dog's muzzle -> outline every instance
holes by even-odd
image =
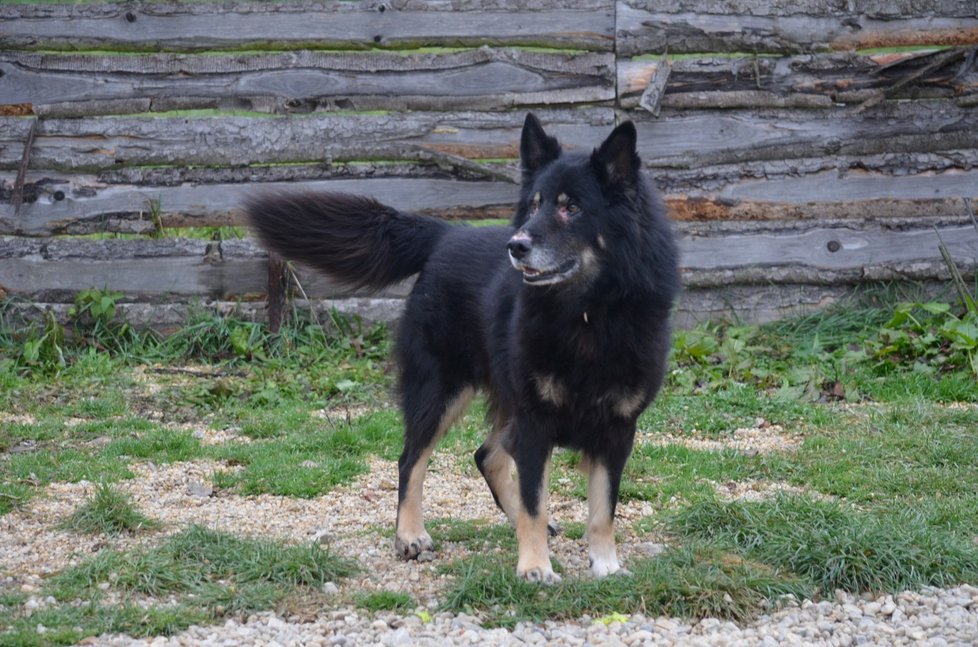
[[[508,241],[507,246],[511,262],[516,269],[521,269],[522,265],[521,261],[532,251],[532,240],[529,234],[523,231],[519,231]]]

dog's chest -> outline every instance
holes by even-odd
[[[522,331],[520,355],[522,365],[518,371],[523,381],[522,393],[554,414],[564,414],[576,419],[593,419],[597,421],[633,420],[649,401],[655,374],[660,373],[664,359],[662,351],[667,345],[660,340],[669,338],[654,321],[633,311],[595,311],[581,310],[578,316],[536,321]]]
[[[649,365],[646,354],[633,346],[570,338],[563,344],[555,339],[531,357],[527,367],[531,380],[530,395],[546,406],[577,414],[588,412],[627,419],[637,414],[646,402]]]
[[[639,413],[646,403],[647,393],[643,386],[610,379],[597,380],[589,379],[587,375],[577,374],[537,372],[532,375],[532,396],[544,405],[569,414],[596,414],[602,417],[611,417],[629,420]]]

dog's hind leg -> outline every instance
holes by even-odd
[[[413,559],[423,552],[433,550],[433,541],[424,528],[422,506],[423,483],[427,470],[427,463],[436,445],[451,426],[466,410],[474,395],[474,388],[467,386],[448,393],[432,388],[431,382],[406,381],[404,397],[405,437],[404,448],[398,462],[399,480],[395,550],[402,559]]]

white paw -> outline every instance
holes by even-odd
[[[630,573],[621,566],[615,554],[602,556],[592,554],[590,557],[590,562],[592,573],[595,578],[603,578],[613,574],[629,575]]]

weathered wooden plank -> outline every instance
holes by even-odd
[[[159,216],[165,226],[209,226],[240,223],[239,209],[246,197],[260,191],[297,190],[298,184],[288,182],[264,184],[186,185],[166,187],[100,185],[90,179],[74,186],[45,181],[35,202],[23,205],[15,218],[12,204],[0,203],[0,233],[12,233],[20,235],[75,234],[103,231],[122,231],[144,233],[152,230],[153,215]],[[471,213],[471,217],[508,217],[518,196],[518,186],[503,182],[462,182],[440,179],[413,179],[392,178],[381,181],[361,180],[331,180],[302,183],[303,189],[375,195],[381,201],[405,210],[448,216]]]
[[[731,273],[738,282],[755,282],[760,279],[772,282],[785,282],[785,271],[789,280],[797,282],[801,276],[806,283],[834,283],[844,276],[858,277],[872,275],[878,278],[889,272],[905,273],[915,271],[930,273],[941,266],[935,255],[940,240],[934,229],[894,229],[874,222],[851,226],[798,228],[793,231],[790,227],[739,234],[687,236],[683,238],[681,246],[682,266],[687,270],[718,270]],[[941,227],[941,233],[953,258],[966,266],[974,266],[978,260],[978,232],[970,225]],[[804,268],[799,275],[796,267]]]
[[[97,48],[185,51],[249,48],[398,48],[427,46],[460,47],[506,44],[610,51],[613,47],[614,0],[578,0],[573,3],[545,0],[511,3],[478,0],[461,3],[445,0],[422,2],[315,2],[287,3],[237,2],[221,3],[93,3],[58,5],[51,4],[0,6],[0,48],[58,49]]]
[[[679,328],[688,328],[704,321],[728,320],[749,323],[763,323],[788,317],[809,314],[836,304],[853,295],[853,284],[833,286],[803,285],[739,285],[708,288],[698,288],[686,286],[674,311],[673,324]],[[262,302],[178,300],[172,299],[162,303],[121,301],[116,306],[115,317],[140,329],[150,328],[166,336],[178,331],[202,311],[252,321],[267,321],[267,308]],[[404,298],[341,297],[315,300],[293,299],[289,305],[304,316],[312,315],[323,325],[330,326],[332,312],[358,318],[366,325],[377,323],[392,324],[400,318],[404,305]],[[65,326],[70,324],[70,302],[27,302],[15,300],[6,303],[5,320],[14,326],[42,325],[50,314]]]
[[[7,47],[47,48],[112,45],[119,48],[186,50],[246,47],[405,47],[421,45],[468,46],[499,43],[611,50],[614,33],[614,3],[609,0],[580,0],[570,3],[548,0],[512,2],[481,1],[460,3],[445,1],[378,3],[373,2],[235,3],[141,3],[137,6],[113,3],[66,5],[49,4],[0,6],[0,24],[11,23],[0,43]],[[809,0],[802,2],[748,0],[732,2],[723,0],[655,2],[655,11],[665,14],[699,14],[716,16],[801,17],[828,17],[847,22],[852,30],[854,20],[867,19],[880,22],[915,16],[933,16],[947,20],[975,18],[974,4],[967,0],[854,0]],[[618,2],[619,26],[627,27],[638,18],[633,12],[647,9],[649,4],[641,0]]]
[[[874,16],[852,11],[841,11],[835,6],[818,3],[806,14],[804,8],[791,10],[786,2],[767,12],[739,12],[726,5],[714,14],[694,5],[672,12],[641,0],[619,0],[616,25],[617,51],[622,57],[649,53],[747,52],[784,53],[927,45],[970,45],[978,41],[978,15],[973,6],[970,12],[954,3],[946,15],[921,13],[915,8],[902,13]]]
[[[706,321],[733,321],[747,323],[765,323],[786,318],[806,315],[833,306],[852,294],[854,287],[853,283],[838,285],[778,284],[756,285],[731,285],[696,287],[688,284],[684,287],[674,311],[673,324],[678,328],[689,328]]]
[[[513,113],[396,113],[376,115],[308,115],[288,117],[108,117],[84,119],[44,119],[40,122],[32,155],[33,168],[102,170],[130,165],[233,166],[261,163],[296,163],[339,160],[422,160],[423,150],[471,159],[516,158],[523,112]],[[639,110],[627,114],[638,123],[640,151],[647,166],[654,168],[697,168],[710,165],[841,156],[858,157],[973,149],[978,137],[978,112],[946,100],[921,102],[888,102],[860,112],[837,106],[825,110],[693,111],[665,110],[658,120]],[[587,150],[601,141],[614,121],[613,110],[600,108],[583,111],[545,111],[541,116],[568,149]],[[0,116],[0,169],[15,168],[31,123],[28,118]]]
[[[729,286],[750,285],[810,285],[827,286],[850,285],[869,282],[904,282],[949,281],[950,274],[946,266],[940,260],[917,260],[851,268],[827,269],[801,265],[763,266],[746,266],[734,268],[710,270],[689,269],[682,272],[682,283],[689,288],[710,289]],[[975,264],[963,259],[957,266],[963,271],[972,272],[977,268]]]
[[[680,219],[696,219],[696,203],[705,200],[715,203],[716,210],[754,200],[748,195],[731,198],[731,188],[743,182],[756,183],[763,180],[784,181],[785,190],[780,201],[803,208],[809,201],[820,202],[826,195],[807,195],[790,190],[795,185],[790,179],[818,173],[832,173],[843,183],[852,174],[871,178],[865,188],[852,194],[850,199],[864,202],[886,198],[903,177],[925,174],[932,178],[927,188],[940,189],[945,198],[923,197],[914,212],[923,214],[927,208],[938,208],[941,200],[957,204],[963,194],[951,171],[969,172],[978,167],[978,148],[930,153],[911,153],[864,156],[834,156],[793,160],[776,160],[698,167],[690,169],[662,168],[651,169],[653,179],[670,201],[687,198],[693,210]],[[519,176],[518,160],[498,161],[484,164],[474,161],[463,167],[452,158],[429,158],[422,162],[365,162],[294,164],[277,166],[207,167],[133,167],[101,171],[91,182],[97,184],[128,184],[162,186],[176,186],[186,183],[207,184],[293,182],[333,179],[368,179],[379,182],[392,178],[424,179],[428,178],[482,181],[489,179],[516,180]],[[68,182],[72,191],[85,184],[81,178],[38,170],[29,185],[35,193],[50,193],[52,185]],[[910,217],[909,213],[892,213],[886,208],[863,217]],[[0,171],[0,203],[7,197],[4,184],[7,175]],[[760,216],[735,216],[731,214],[732,219],[754,219]],[[810,205],[815,216],[819,205]],[[858,212],[860,205],[853,205],[852,212]],[[705,211],[702,217],[716,218]],[[902,199],[892,204],[897,209]]]
[[[254,184],[342,179],[346,180],[425,179],[455,180],[461,182],[494,180],[512,184],[517,183],[519,175],[518,161],[512,160],[501,160],[484,163],[423,151],[417,155],[417,161],[380,161],[323,162],[222,167],[141,167],[127,167],[102,171],[92,176],[72,176],[58,172],[50,174],[40,169],[34,175],[38,184],[33,184],[39,194],[50,193],[50,184],[72,182],[78,187],[86,183],[101,185],[177,186],[188,183],[212,185],[250,183]],[[6,187],[0,179],[0,202],[6,198]],[[458,214],[455,218],[464,218],[464,214]],[[5,177],[6,173],[0,172],[0,178]]]
[[[165,228],[241,224],[237,209],[247,195],[266,190],[324,190],[370,195],[405,210],[419,211],[451,219],[510,218],[517,195],[517,186],[506,182],[453,180],[436,177],[372,177],[369,171],[359,178],[288,181],[294,169],[286,168],[276,182],[201,184],[202,176],[169,186],[107,184],[89,176],[32,173],[27,186],[35,200],[22,206],[19,215],[9,201],[0,202],[0,233],[35,236],[105,232],[152,233],[159,221]],[[964,199],[978,200],[978,168],[966,166],[971,158],[965,153],[957,166],[951,156],[925,157],[917,167],[908,162],[918,156],[877,160],[881,170],[858,166],[859,160],[822,159],[794,167],[784,162],[689,171],[662,170],[654,177],[666,190],[666,202],[674,219],[679,221],[877,219],[911,221],[936,216],[951,221],[965,217]],[[0,189],[11,184],[12,173],[0,174]],[[11,191],[0,191],[0,201]],[[932,170],[919,170],[929,162]],[[387,166],[372,170],[390,172]]]
[[[57,112],[64,103],[93,102],[101,108],[107,100],[149,100],[149,110],[167,110],[190,107],[244,109],[266,112],[307,112],[318,109],[389,110],[501,109],[521,105],[552,105],[612,101],[615,96],[614,54],[608,53],[554,53],[485,47],[457,52],[406,55],[350,53],[292,52],[283,54],[191,55],[153,54],[139,56],[57,55],[16,52],[0,53],[0,96],[9,104],[32,103],[35,113]]]
[[[744,162],[750,160],[784,160],[835,155],[855,156],[911,152],[929,152],[973,148],[978,138],[978,112],[946,101],[888,102],[858,113],[843,107],[813,111],[767,109],[752,111],[675,111],[664,109],[658,120],[641,110],[628,113],[638,128],[639,153],[650,165],[683,168]]]
[[[131,166],[231,166],[353,160],[425,160],[425,151],[473,159],[518,158],[519,137],[525,113],[519,112],[395,112],[376,114],[315,114],[271,117],[226,115],[186,116],[99,117],[67,119],[43,118],[39,123],[32,153],[33,169],[100,170]],[[613,108],[592,108],[579,110],[534,110],[550,131],[572,148],[595,146],[616,122]],[[23,117],[0,117],[0,169],[16,169],[32,119]]]
[[[888,97],[921,99],[952,98],[960,100],[978,93],[978,71],[961,65],[969,52],[962,49],[951,51],[910,52],[861,56],[854,54],[827,54],[781,57],[704,58],[671,60],[669,80],[661,100],[662,105],[676,109],[731,108],[829,108],[838,103],[858,103],[879,96],[911,76],[916,70],[927,69],[925,73],[902,86]],[[618,68],[619,103],[624,108],[635,108],[662,63],[657,60],[639,58],[619,61]],[[942,64],[927,68],[936,55],[946,57]]]
[[[224,299],[256,299],[264,295],[267,285],[267,254],[252,240],[208,241],[180,239],[104,240],[54,239],[48,241],[5,236],[0,239],[0,286],[9,293],[37,300],[64,300],[77,291],[92,287],[121,291],[131,298],[162,300],[170,296]],[[695,288],[728,285],[799,284],[824,285],[899,278],[928,279],[947,275],[937,250],[938,235],[929,228],[892,228],[872,223],[860,225],[803,228],[790,225],[732,234],[716,227],[708,234],[685,233],[680,239],[684,283]],[[978,234],[971,225],[940,227],[941,234],[953,258],[968,272],[978,264]],[[305,293],[312,297],[333,297],[353,294],[318,274],[299,268],[299,278]],[[404,296],[410,281],[384,292],[385,296]]]
[[[667,201],[676,220],[807,220],[910,219],[924,217],[964,217],[967,213],[965,199],[978,200],[978,171],[952,168],[942,172],[927,171],[914,174],[868,172],[862,168],[842,165],[838,167],[825,166],[824,170],[794,175],[782,174],[757,177],[741,176],[737,182],[726,183],[715,189],[689,188],[681,194],[667,194]]]
[[[975,6],[968,0],[656,0],[655,7],[658,11],[669,13],[698,12],[706,14],[727,15],[790,16],[795,15],[836,16],[864,15],[876,18],[899,18],[911,15],[932,15],[950,18],[955,17],[970,17],[976,14]],[[639,0],[625,0],[628,5],[641,8],[650,4]]]
[[[895,201],[903,200],[924,202],[954,197],[978,198],[978,169],[965,170],[952,170],[942,173],[926,173],[915,175],[884,177],[856,169],[841,174],[836,170],[819,172],[792,178],[744,180],[713,195],[718,199],[735,203],[746,199],[763,202],[832,203],[849,204],[855,207],[870,196]]]
[[[225,300],[254,300],[264,298],[267,287],[267,254],[251,240],[211,241],[187,239],[99,240],[59,239],[45,241],[20,238],[0,237],[0,285],[7,293],[39,301],[49,300],[58,301],[71,300],[78,291],[90,288],[108,289],[123,293],[129,299],[160,301],[192,297]],[[312,298],[342,298],[372,294],[364,291],[354,292],[339,285],[320,274],[298,267],[295,272],[304,292]],[[386,297],[404,297],[410,288],[411,280],[379,293]]]
[[[266,305],[258,302],[182,299],[173,298],[161,303],[124,301],[117,302],[114,316],[117,321],[126,322],[140,330],[151,329],[165,336],[177,332],[200,317],[201,313],[250,321],[268,321]],[[350,297],[339,297],[335,299],[318,299],[314,300],[294,299],[290,302],[289,313],[293,308],[303,316],[310,316],[328,330],[332,329],[332,312],[360,320],[364,325],[391,324],[400,318],[404,305],[404,298]],[[11,300],[5,303],[4,322],[15,329],[36,325],[43,325],[49,315],[64,326],[73,323],[70,314],[72,302],[31,302]]]
[[[670,214],[674,220],[681,222],[722,222],[737,221],[760,222],[783,221],[792,219],[823,222],[838,221],[844,222],[865,219],[882,219],[895,222],[910,222],[926,218],[943,218],[946,222],[959,224],[966,220],[965,198],[961,197],[929,199],[901,198],[882,198],[836,202],[824,201],[792,202],[787,200],[791,195],[779,200],[730,199],[711,195],[706,197],[667,194],[665,200]]]
[[[0,239],[0,283],[9,294],[25,296],[33,300],[69,300],[72,294],[88,288],[105,288],[123,292],[132,298],[161,300],[171,295],[180,296],[217,297],[224,292],[222,271],[234,266],[229,278],[234,279],[241,292],[247,293],[251,282],[258,286],[250,291],[255,294],[263,292],[264,263],[254,263],[250,269],[240,265],[219,263],[219,255],[208,255],[207,241],[55,241],[45,242],[22,239]]]
[[[839,182],[847,182],[852,174],[899,179],[904,177],[930,173],[942,178],[945,172],[959,171],[969,172],[978,166],[978,149],[968,148],[933,152],[898,152],[855,156],[837,155],[792,159],[756,160],[738,163],[699,166],[691,168],[654,168],[649,170],[665,193],[683,194],[698,191],[721,193],[742,182],[773,180],[786,181],[790,184],[790,179],[829,172],[836,175]],[[877,197],[887,195],[888,190],[876,192]],[[822,194],[822,199],[831,199],[831,195]],[[871,196],[863,195],[859,199],[864,199]]]

